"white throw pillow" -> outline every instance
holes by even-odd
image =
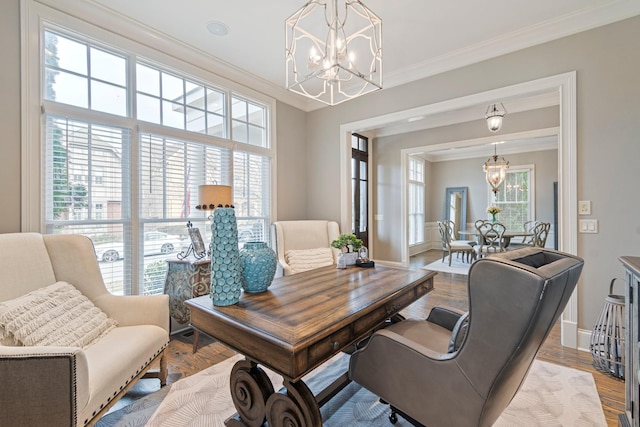
[[[333,256],[331,248],[312,248],[314,249],[292,250],[285,251],[285,259],[287,263],[292,269],[296,273],[331,265],[334,263]]]
[[[14,345],[25,346],[69,346],[85,348],[106,334],[117,325],[116,321],[107,317],[107,315],[74,287],[66,282],[58,282],[52,285],[34,291],[12,300],[0,302],[0,344],[11,345],[13,339]]]

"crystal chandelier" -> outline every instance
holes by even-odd
[[[290,90],[329,105],[335,105],[362,95],[382,88],[382,74],[381,19],[369,9],[359,0],[311,0],[286,20],[286,87]]]
[[[496,147],[497,143],[494,143],[494,155],[485,162],[483,166],[483,170],[485,173],[485,178],[487,182],[491,187],[496,197],[500,186],[505,181],[507,170],[509,167],[509,162],[504,159],[504,157],[498,157]]]
[[[502,103],[500,103],[500,109],[497,104],[490,104],[487,109],[485,116],[487,123],[488,129],[492,132],[496,132],[500,129],[502,125],[503,119],[507,112]]]

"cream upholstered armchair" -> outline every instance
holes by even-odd
[[[81,235],[43,235],[35,233],[0,234],[0,380],[0,426],[79,426],[92,425],[143,375],[159,378],[161,385],[165,384],[167,372],[163,354],[169,340],[169,308],[167,295],[141,296],[118,296],[110,294],[105,286],[91,240]],[[150,372],[149,367],[159,364],[160,372]]]
[[[414,425],[441,426],[491,426],[505,409],[521,386],[539,349],[564,309],[575,287],[583,267],[583,260],[575,256],[541,248],[524,248],[480,259],[471,265],[468,278],[469,309],[468,316],[434,307],[427,320],[404,319],[376,332],[351,355],[349,377],[391,405],[393,422],[397,413],[409,419]]]
[[[312,269],[334,264],[336,263],[339,250],[331,247],[331,242],[339,237],[340,233],[338,223],[334,221],[320,220],[296,220],[294,221],[277,221],[272,224],[272,246],[275,250],[278,258],[280,274],[286,276]]]

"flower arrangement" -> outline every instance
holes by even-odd
[[[487,207],[487,213],[491,214],[492,218],[492,222],[496,223],[496,214],[500,213],[503,210],[499,207],[494,205]]]
[[[495,215],[501,212],[502,210],[500,207],[493,205],[487,208],[486,212],[492,215]]]
[[[363,240],[359,239],[353,234],[346,233],[339,235],[338,239],[332,241],[331,246],[338,249],[342,249],[346,248],[346,252],[351,252],[352,249],[355,252],[359,250],[363,245]]]

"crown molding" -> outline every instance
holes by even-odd
[[[284,83],[279,85],[233,65],[221,59],[130,18],[93,0],[32,0],[89,23],[104,30],[114,32],[147,47],[158,49],[169,55],[212,73],[224,79],[263,94],[307,112],[327,107],[326,105],[286,90]],[[584,9],[574,13],[561,16],[551,20],[452,52],[384,75],[384,88],[391,88],[512,52],[608,24],[640,14],[640,2],[636,0],[622,0],[607,4]]]
[[[499,56],[568,36],[635,16],[640,14],[640,2],[636,0],[623,0],[583,9],[574,13],[568,14],[498,37],[472,45],[400,70],[385,74],[384,79],[384,88],[390,88],[459,68]]]

